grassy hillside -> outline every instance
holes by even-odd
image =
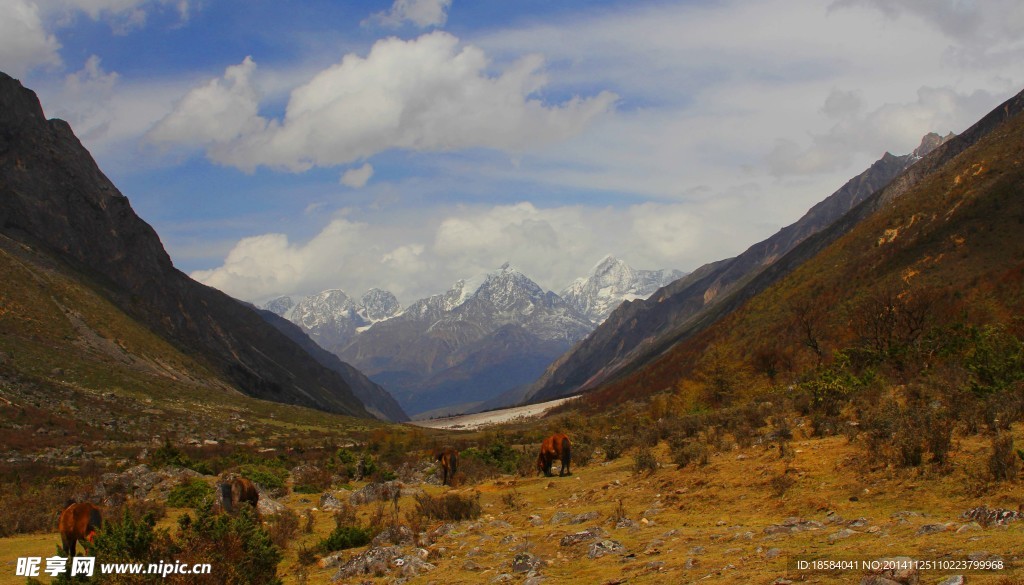
[[[973,359],[985,353],[981,343],[1006,343],[1004,359],[1014,360],[1024,330],[1018,317],[1024,307],[1024,231],[1024,175],[1022,141],[1024,122],[1019,115],[921,181],[916,187],[887,203],[844,236],[776,284],[694,339],[682,342],[637,373],[609,385],[593,398],[595,403],[609,403],[668,390],[683,390],[705,406],[749,398],[753,395],[820,376],[834,365],[856,377],[870,373],[896,384],[932,379],[943,370],[946,376],[978,376]],[[731,387],[708,391],[706,383],[717,367],[735,373]]]

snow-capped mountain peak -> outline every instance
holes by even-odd
[[[686,274],[677,270],[638,270],[630,267],[626,262],[607,254],[593,268],[588,276],[579,278],[561,292],[561,297],[578,311],[586,316],[595,324],[602,322],[616,307],[624,301],[648,297],[662,287]]]

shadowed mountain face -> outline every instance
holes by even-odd
[[[725,313],[721,303],[807,239],[830,225],[902,173],[932,150],[950,139],[931,134],[925,137],[920,147],[911,154],[896,157],[888,153],[866,170],[806,213],[801,219],[769,238],[752,246],[738,256],[702,266],[690,274],[657,291],[648,299],[623,303],[594,332],[554,363],[526,394],[525,402],[538,402],[593,389],[613,377],[630,370],[677,341],[698,331]],[[754,289],[747,289],[746,294],[753,294]],[[768,284],[764,279],[757,286]]]
[[[363,417],[370,416],[341,374],[320,364],[288,337],[266,323],[254,310],[214,289],[201,285],[174,268],[155,231],[135,214],[128,201],[104,175],[64,121],[46,120],[35,94],[5,74],[0,74],[0,234],[52,255],[101,288],[121,309],[192,357],[208,365],[234,387],[251,396]]]

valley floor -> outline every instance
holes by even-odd
[[[504,477],[455,489],[424,482],[411,484],[391,514],[408,520],[416,506],[411,493],[479,495],[483,513],[476,520],[423,525],[418,541],[387,550],[383,571],[336,580],[339,569],[385,550],[361,548],[344,551],[332,561],[303,567],[297,561],[299,547],[310,547],[334,528],[332,513],[316,510],[320,494],[290,494],[280,501],[297,512],[314,509],[315,526],[312,534],[300,534],[288,547],[278,573],[285,583],[573,583],[859,583],[871,574],[864,570],[833,571],[798,568],[798,560],[865,562],[900,556],[921,562],[981,560],[1004,563],[1004,570],[923,570],[913,582],[909,576],[895,583],[937,584],[961,574],[967,583],[1024,584],[1024,518],[1002,525],[976,522],[962,515],[979,506],[1017,510],[1024,499],[1020,481],[989,484],[981,481],[988,444],[975,436],[962,439],[947,470],[868,468],[862,460],[861,448],[842,437],[798,439],[789,458],[781,458],[777,449],[758,446],[715,453],[706,466],[680,469],[666,463],[651,474],[634,474],[632,456],[577,467],[570,477]],[[15,556],[49,554],[57,540],[56,534],[0,538],[0,583],[24,583],[24,578],[13,578]],[[367,520],[381,506],[371,503],[358,506],[360,520]],[[654,452],[661,462],[668,460],[663,444]],[[1015,428],[1016,439],[1020,442],[1024,429]],[[331,493],[345,500],[347,491]],[[161,525],[174,525],[169,517]]]
[[[524,421],[529,419],[538,418],[550,410],[574,398],[570,397],[541,403],[471,414],[424,420],[412,421],[413,425],[427,428],[453,430],[476,430],[487,426]]]

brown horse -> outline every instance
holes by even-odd
[[[571,447],[569,439],[567,435],[561,433],[557,433],[544,440],[541,446],[537,461],[537,465],[538,473],[544,473],[547,477],[552,477],[552,464],[557,459],[561,461],[561,465],[559,476],[571,475],[570,467],[571,453]]]
[[[436,460],[441,463],[443,474],[442,485],[451,485],[451,481],[458,470],[458,464],[459,452],[453,448],[444,448],[436,456]]]
[[[243,477],[237,476],[218,484],[220,495],[220,503],[222,507],[227,513],[232,514],[237,513],[240,504],[245,503],[249,503],[256,511],[259,498],[259,493],[254,483],[250,480]]]
[[[85,539],[91,543],[96,533],[102,526],[102,517],[99,508],[88,502],[76,503],[72,499],[60,514],[58,526],[61,537],[63,553],[72,559],[76,553],[76,542]]]

